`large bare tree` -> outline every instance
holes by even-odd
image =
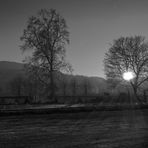
[[[54,76],[57,71],[62,71],[66,70],[69,66],[65,59],[65,47],[68,42],[69,44],[69,34],[67,25],[65,20],[55,9],[45,10],[47,9],[43,9],[38,12],[37,16],[33,16],[29,18],[26,29],[24,29],[24,32],[21,38],[21,40],[25,42],[24,43],[21,47],[22,50],[25,51],[28,49],[33,51],[31,56],[27,62],[28,67],[29,71],[34,73],[34,75],[38,77],[38,79],[48,86],[49,89],[50,87],[50,97],[54,97],[55,91]]]
[[[105,65],[105,71],[107,79],[110,79],[123,80],[122,76],[123,74],[124,73],[129,71],[133,73],[134,77],[135,78],[131,80],[130,83],[132,87],[136,98],[140,101],[141,101],[138,96],[137,92],[140,87],[144,82],[148,80],[148,45],[144,37],[140,36],[135,36],[133,37],[121,37],[113,42],[113,43],[106,54],[105,55],[104,63]]]

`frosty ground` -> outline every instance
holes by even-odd
[[[88,148],[142,148],[148,148],[148,112],[147,108],[142,110],[134,110],[112,111],[101,111],[85,112],[67,113],[39,114],[41,115],[35,114],[3,116],[0,117],[0,147],[3,148],[22,148],[20,147],[26,148],[30,147],[31,148],[79,148],[83,147]]]

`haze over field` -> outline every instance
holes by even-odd
[[[26,76],[24,68],[24,65],[22,63],[12,62],[4,61],[0,61],[0,95],[9,95],[9,89],[8,91],[11,82],[16,78],[20,77],[24,77]],[[77,88],[77,94],[82,95],[83,95],[84,91],[83,84],[85,80],[89,82],[90,86],[90,92],[94,93],[101,93],[106,90],[107,87],[106,80],[102,78],[98,77],[90,77],[78,75],[73,76],[71,75],[64,75],[66,76],[65,81],[68,81],[66,82],[71,83],[74,78],[76,81],[76,86],[77,84],[80,88]],[[68,90],[66,91],[70,91],[72,90],[67,88]],[[81,87],[83,88],[81,89],[80,89]],[[59,84],[60,86],[60,81]],[[79,86],[80,84],[81,86]]]

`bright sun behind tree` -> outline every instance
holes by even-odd
[[[128,72],[124,72],[123,75],[123,79],[127,81],[129,81],[134,78],[134,76],[133,72],[127,71]]]

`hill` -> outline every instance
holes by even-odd
[[[69,87],[68,88],[70,92],[73,86],[72,81],[75,81],[76,83],[77,90],[78,94],[83,94],[84,90],[84,86],[87,81],[88,87],[89,85],[88,89],[93,93],[99,93],[105,90],[107,85],[105,79],[98,77],[90,77],[78,75],[70,75],[62,74],[62,79],[68,83],[69,83]],[[4,94],[2,93],[5,89],[5,92],[7,92],[8,83],[13,80],[13,79],[19,75],[24,75],[24,69],[23,71],[24,65],[23,63],[12,62],[4,61],[0,61],[0,94]],[[64,80],[63,78],[64,76]],[[58,83],[60,83],[59,81]]]
[[[22,75],[24,73],[23,69],[24,65],[21,63],[12,62],[4,61],[0,61],[0,91],[3,92],[7,89],[7,84],[12,80],[18,75]]]
[[[6,61],[0,61],[0,70],[22,70],[24,65],[21,63],[14,62]]]

